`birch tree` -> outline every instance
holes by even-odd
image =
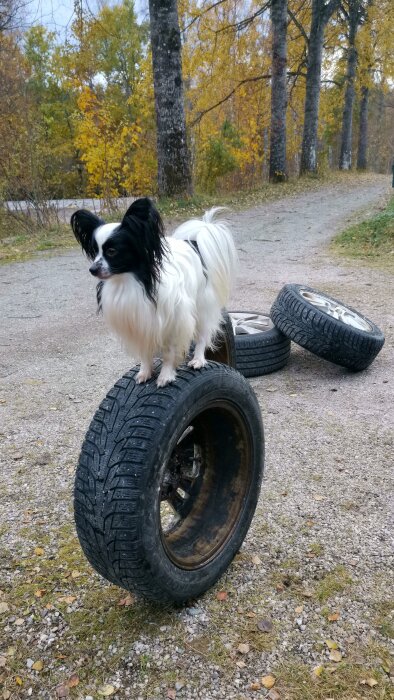
[[[352,163],[352,138],[353,110],[355,94],[355,83],[357,67],[358,55],[356,43],[357,32],[366,15],[366,3],[361,0],[349,0],[345,3],[342,3],[341,8],[346,20],[348,29],[347,34],[348,41],[347,54],[346,86],[344,100],[342,123],[341,144],[339,166],[340,170],[350,170]],[[367,93],[364,102],[364,110],[367,106]]]
[[[279,182],[286,179],[286,119],[287,97],[287,0],[272,0],[271,7],[272,39],[272,71],[271,94],[271,119],[269,176],[272,181]]]
[[[192,193],[192,183],[190,158],[186,135],[181,50],[181,40],[176,0],[149,0],[150,24],[157,136],[158,180],[158,191],[161,196],[188,195]]]
[[[304,109],[304,120],[301,159],[301,174],[307,172],[317,172],[317,147],[319,108],[321,81],[322,57],[323,52],[324,32],[329,20],[338,7],[340,0],[330,0],[326,4],[325,0],[312,0],[312,15],[310,33],[308,39],[308,47],[305,104]]]

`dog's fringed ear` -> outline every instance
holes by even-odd
[[[94,214],[86,210],[82,209],[72,213],[70,222],[74,235],[89,259],[94,260],[97,254],[97,250],[94,244],[93,234],[96,228],[104,224],[105,222]]]
[[[146,222],[153,227],[160,236],[164,236],[164,224],[158,211],[150,199],[146,197],[140,198],[134,201],[128,209],[124,217],[123,221],[127,226],[127,218],[135,218]]]

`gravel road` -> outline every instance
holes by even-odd
[[[218,586],[186,609],[161,611],[143,602],[117,604],[123,594],[93,574],[78,551],[72,528],[71,493],[79,447],[94,410],[109,389],[130,364],[95,312],[95,283],[79,250],[0,267],[1,310],[0,413],[1,418],[0,509],[0,689],[0,698],[97,698],[105,696],[143,700],[164,698],[249,699],[267,695],[261,677],[271,674],[276,678],[274,698],[390,698],[390,637],[394,635],[393,602],[393,376],[394,352],[393,277],[387,272],[333,259],[327,248],[333,234],[387,197],[389,179],[377,176],[355,187],[331,186],[230,215],[240,259],[238,286],[230,308],[267,311],[284,282],[301,282],[329,293],[358,309],[385,330],[386,345],[369,370],[354,375],[293,345],[289,365],[278,373],[251,380],[261,405],[267,442],[266,471],[260,505],[243,548]],[[40,584],[40,574],[56,564],[58,572],[65,570],[59,541],[73,541],[76,571]],[[351,668],[355,673],[353,685],[335,681]],[[342,660],[333,659],[326,639],[335,640]],[[101,634],[91,628],[94,614],[100,615]],[[326,670],[313,682],[311,670],[322,665]],[[266,634],[256,629],[260,619],[270,622]],[[376,688],[359,682],[376,678]],[[225,600],[217,600],[217,591],[226,591]],[[296,673],[303,673],[300,693]],[[65,683],[74,673],[79,683]],[[322,682],[323,695],[312,689]],[[60,595],[70,596],[62,608]],[[236,651],[243,642],[247,653]],[[40,659],[44,668],[32,667]]]

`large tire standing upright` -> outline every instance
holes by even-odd
[[[197,596],[213,585],[229,565],[246,535],[258,500],[263,470],[264,442],[260,412],[256,397],[246,380],[236,370],[210,361],[204,369],[196,371],[184,366],[178,369],[176,382],[158,390],[154,378],[142,385],[135,384],[136,367],[115,384],[95,414],[82,447],[75,483],[75,517],[78,535],[87,558],[98,572],[113,583],[157,601],[183,602]]]

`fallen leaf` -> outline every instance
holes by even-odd
[[[257,555],[253,555],[251,559],[253,564],[258,565],[262,564],[261,563],[261,560],[259,556]]]
[[[16,676],[15,679],[15,681],[18,686],[22,686],[23,685],[23,681],[21,677],[20,676]]]
[[[315,667],[312,672],[313,676],[318,677],[320,677],[324,669],[324,666],[322,665],[318,665],[320,666]]]
[[[335,641],[328,639],[324,641],[326,645],[330,650],[334,650],[338,649],[338,645]]]
[[[256,613],[252,612],[254,611],[249,611],[247,612],[246,612],[245,616],[249,618],[254,618],[256,617]]]
[[[298,606],[295,609],[295,611],[297,614],[301,614],[303,612],[304,608],[304,606]]]
[[[329,657],[331,661],[337,662],[341,661],[342,657],[342,655],[340,651],[336,649],[334,649],[330,651]]]
[[[62,684],[61,684],[56,687],[56,697],[60,699],[61,698],[69,697],[69,689],[66,685]]]
[[[35,597],[40,598],[44,596],[46,592],[46,590],[44,589],[39,589],[34,592]]]
[[[280,700],[280,696],[279,692],[275,689],[274,688],[270,690],[266,697],[270,700]]]
[[[366,679],[361,681],[360,683],[364,685],[367,685],[372,688],[373,687],[377,685],[378,685],[378,683],[373,677]]]
[[[101,696],[108,697],[114,694],[116,691],[115,687],[111,685],[107,684],[103,686],[98,690],[98,694]]]
[[[240,643],[237,648],[238,652],[242,654],[246,654],[248,653],[250,649],[249,644],[245,643]]]
[[[36,547],[34,550],[35,555],[40,556],[42,556],[44,553],[44,549],[41,547]]]
[[[57,602],[63,602],[69,605],[70,605],[76,600],[76,596],[71,596],[62,596],[57,599]]]
[[[41,660],[37,660],[32,666],[32,669],[37,671],[41,671],[43,668],[43,663]]]
[[[340,613],[338,612],[334,612],[336,613],[329,614],[327,618],[328,620],[328,621],[332,622],[337,621],[340,617]]]
[[[135,604],[135,598],[130,594],[127,595],[119,600],[118,605],[128,607]]]
[[[274,677],[271,675],[266,675],[261,678],[261,684],[267,689],[271,689],[274,685],[276,681],[275,677]]]
[[[0,605],[0,614],[2,614],[6,613],[9,609],[9,605],[5,602],[1,602]]]
[[[225,591],[219,591],[216,596],[217,600],[221,601],[225,601],[228,597],[228,593]]]
[[[261,684],[258,682],[252,682],[250,685],[250,690],[255,691],[256,691],[261,689]]]
[[[68,680],[67,682],[67,686],[70,688],[76,687],[79,683],[79,678],[77,674],[72,674]]]
[[[268,633],[272,631],[273,627],[273,623],[268,619],[262,619],[257,622],[257,626],[260,631],[264,633]]]

